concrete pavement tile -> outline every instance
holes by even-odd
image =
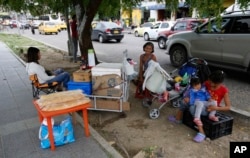
[[[29,103],[29,105],[33,105],[30,107],[34,107],[32,102],[33,98],[32,93],[31,91],[27,90],[27,88],[21,90],[23,91],[19,93],[17,92],[13,93],[13,96],[16,102],[20,107],[20,105],[29,106],[25,104]]]
[[[8,83],[6,79],[2,79],[0,83],[0,88],[1,86],[0,91],[0,100],[2,100],[1,97],[10,96],[12,95],[8,85]]]
[[[13,96],[10,96],[6,95],[8,96],[0,96],[1,103],[0,104],[0,110],[1,114],[6,110],[14,109],[18,107],[18,105],[16,105],[16,103],[14,99],[13,100]]]
[[[9,158],[23,157],[24,158],[31,154],[32,153],[36,151],[34,147],[34,145],[30,139],[31,139],[27,131],[22,131],[17,133],[13,133],[8,135],[3,136],[3,148],[5,152],[5,156]]]
[[[22,131],[27,130],[26,121],[27,120],[21,120],[19,121],[7,123],[3,125],[0,125],[0,130],[1,136],[3,136],[15,133]]]
[[[23,119],[21,120],[26,119],[37,117],[38,119],[37,114],[37,112],[33,105],[32,105],[29,107],[25,106],[27,107],[21,107],[21,106],[17,109],[19,109],[20,119]]]
[[[11,108],[13,109],[4,110],[4,112],[1,112],[0,119],[0,126],[5,124],[8,123],[15,122],[20,120],[20,115],[19,111],[16,110],[16,108]]]
[[[1,134],[0,135],[0,158],[4,158],[4,153],[3,146],[2,142],[3,142]]]
[[[29,99],[31,103],[33,99],[33,97],[32,90],[27,87],[26,88],[17,90],[15,92],[14,91],[12,95],[15,97],[25,96],[27,100]]]
[[[30,155],[26,155],[26,157],[24,158],[44,158],[46,157],[41,157],[41,155],[35,151],[35,152],[30,153]]]

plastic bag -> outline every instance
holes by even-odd
[[[53,125],[53,130],[54,142],[55,146],[58,146],[73,142],[75,141],[71,117],[70,116],[66,118],[68,119],[63,120],[59,125]],[[42,123],[39,130],[39,139],[41,140],[40,144],[42,149],[48,148],[50,147],[50,143],[48,133],[48,126],[43,123]]]
[[[162,94],[165,90],[166,92],[167,83],[166,79],[164,77],[161,72],[157,71],[154,71],[152,75],[149,78],[146,83],[146,88],[152,92],[159,94]]]

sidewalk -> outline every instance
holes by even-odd
[[[40,149],[40,141],[38,137],[39,128],[40,124],[37,116],[37,112],[32,102],[32,92],[30,82],[24,66],[22,62],[4,43],[0,42],[0,74],[1,78],[0,83],[0,113],[1,111],[0,120],[0,158],[53,158],[57,157],[60,158],[98,158],[113,157],[118,158],[122,156],[112,147],[90,126],[90,137],[85,137],[82,121],[80,116],[77,116],[77,123],[74,127],[74,132],[76,141],[70,144],[67,144],[63,146],[57,147],[55,151],[51,151],[50,149]]]

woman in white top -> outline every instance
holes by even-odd
[[[27,59],[26,70],[30,76],[36,74],[38,78],[39,83],[43,84],[44,83],[48,83],[57,82],[61,84],[66,90],[67,88],[67,84],[70,79],[70,76],[68,72],[60,71],[61,72],[55,75],[49,76],[46,72],[44,67],[39,64],[39,61],[41,57],[40,50],[37,48],[33,47],[29,47],[27,53]],[[57,72],[59,72],[58,70]]]

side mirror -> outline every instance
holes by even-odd
[[[174,26],[172,26],[171,29],[171,31],[174,31]]]

